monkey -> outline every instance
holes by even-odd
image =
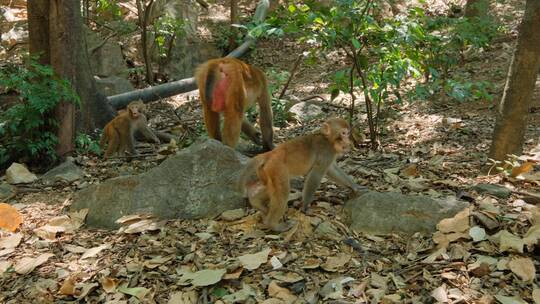
[[[350,133],[348,123],[340,118],[330,118],[323,123],[319,131],[311,134],[295,138],[279,145],[273,150],[256,156],[249,161],[240,173],[239,188],[242,194],[247,197],[251,205],[263,214],[263,225],[277,232],[282,232],[291,228],[281,220],[286,213],[290,184],[290,178],[300,176],[306,176],[302,194],[303,204],[303,213],[307,212],[308,207],[314,199],[314,194],[325,175],[337,183],[347,187],[358,193],[366,191],[366,187],[358,185],[343,171],[336,165],[336,157],[346,152],[349,148],[351,143],[349,137]]]
[[[271,98],[269,94],[266,76],[261,69],[234,58],[221,58],[210,60],[200,65],[196,70],[195,77],[199,90],[200,98],[203,109],[204,121],[209,137],[221,141],[226,145],[234,149],[237,145],[241,131],[257,145],[261,145],[260,134],[244,116],[245,110],[256,102],[259,108],[262,137],[262,144],[265,151],[269,151],[274,148],[273,137]],[[223,132],[223,137],[220,128],[220,112],[224,115]]]
[[[137,130],[145,137],[159,144],[160,140],[156,136],[149,128],[147,124],[147,119],[144,113],[146,106],[142,101],[134,101],[129,104],[126,109],[107,124],[104,128],[100,143],[101,148],[104,149],[105,143],[108,142],[108,146],[104,156],[105,159],[116,153],[123,155],[127,149],[130,155],[136,155],[134,134]]]

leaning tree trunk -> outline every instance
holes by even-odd
[[[81,109],[77,113],[73,104],[66,102],[60,103],[55,110],[55,114],[60,126],[58,131],[59,145],[56,152],[61,156],[73,151],[75,130],[90,131],[103,126],[114,117],[114,111],[108,103],[105,96],[97,93],[96,84],[90,73],[90,67],[86,50],[81,12],[80,1],[56,0],[29,0],[27,4],[28,12],[30,44],[30,54],[39,56],[39,63],[51,65],[58,75],[68,80],[81,98]]]
[[[499,108],[490,151],[490,157],[497,160],[501,160],[505,159],[507,154],[521,154],[523,146],[528,111],[536,80],[540,64],[540,35],[537,33],[540,28],[540,1],[536,0],[527,0],[526,4],[525,13],[520,27],[517,46],[512,59],[507,78],[503,96]]]

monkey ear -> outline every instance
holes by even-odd
[[[324,134],[322,135],[329,136],[330,134],[330,125],[326,122],[324,122],[321,127],[321,132]]]

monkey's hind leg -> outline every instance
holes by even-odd
[[[108,140],[108,144],[107,149],[104,155],[104,159],[107,159],[119,151],[120,145],[120,140],[119,135],[118,135],[116,130],[113,129],[107,136]]]
[[[266,187],[260,181],[253,185],[248,188],[248,198],[251,206],[260,211],[265,218],[268,212],[269,196]]]
[[[243,112],[238,113],[234,107],[228,107],[225,111],[224,120],[223,143],[234,149],[237,145],[239,140],[243,119]]]
[[[272,230],[278,232],[283,232],[289,230],[291,226],[283,221],[283,219],[288,207],[287,202],[290,190],[288,174],[279,168],[279,170],[273,170],[272,173],[273,177],[270,178],[267,187],[270,198],[267,215],[264,219],[263,224]]]
[[[204,113],[204,120],[207,132],[209,137],[217,140],[222,141],[222,139],[220,129],[220,120],[219,113],[212,111],[211,110],[208,106],[204,105],[203,107]]]

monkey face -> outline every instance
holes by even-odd
[[[135,119],[139,117],[140,116],[140,112],[138,108],[139,107],[129,107],[128,109],[130,116],[131,117]]]
[[[348,128],[342,128],[338,132],[334,142],[334,147],[338,154],[342,154],[348,151],[350,147],[351,144],[350,139],[350,132]]]

